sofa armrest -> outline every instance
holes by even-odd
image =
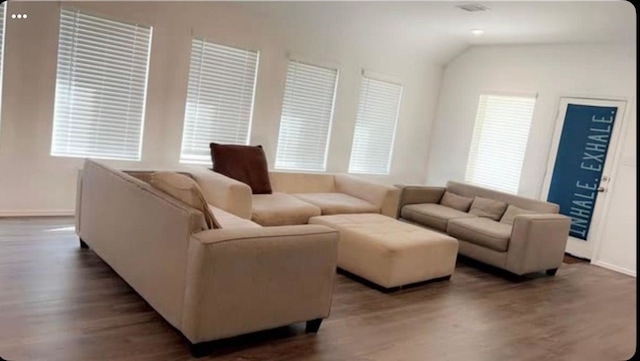
[[[137,179],[126,174],[88,159],[84,164],[78,190],[76,215],[80,218],[77,234],[98,256],[108,264],[158,312],[171,324],[177,328],[180,324],[182,315],[189,240],[192,233],[201,232],[204,218],[201,212]],[[162,282],[162,287],[158,287],[158,282]]]
[[[446,189],[445,187],[424,186],[418,185],[395,185],[400,191],[400,197],[398,211],[400,211],[404,206],[409,204],[432,203],[439,203]]]
[[[203,342],[319,318],[326,318],[329,314],[337,262],[338,233],[329,227],[313,225],[234,229],[223,229],[204,231],[192,236],[189,248],[189,260],[182,327],[181,331],[193,343]]]
[[[396,218],[400,193],[396,187],[375,182],[356,177],[340,174],[335,175],[335,183],[336,191],[350,195],[364,200],[374,205],[379,208],[381,214]]]
[[[194,167],[187,170],[193,177],[199,185],[208,203],[235,215],[245,219],[251,219],[252,209],[252,192],[251,187],[244,183],[202,167],[198,168]]]
[[[514,217],[512,233],[507,253],[506,269],[514,273],[520,275],[527,273],[555,269],[561,265],[564,255],[568,238],[570,225],[570,218],[559,214],[527,214]]]

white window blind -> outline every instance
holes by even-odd
[[[480,98],[466,172],[465,180],[470,183],[514,194],[518,193],[521,171],[526,149],[531,121],[536,100],[534,96],[515,96],[482,94]]]
[[[51,155],[58,156],[86,157],[130,160],[140,160],[151,37],[151,27],[125,23],[87,14],[81,11],[62,8],[61,13],[59,38],[54,123]]]
[[[199,39],[193,39],[190,66],[188,90],[181,153],[181,162],[211,163],[209,143],[213,142],[225,144],[248,144],[250,131],[259,54],[255,51],[240,49],[216,44]]]
[[[338,73],[337,69],[333,69],[315,66],[295,61],[290,61],[288,66],[276,158],[275,168],[280,169],[315,171],[324,171],[326,167],[326,156],[332,120]]]
[[[402,85],[363,77],[361,86],[359,104],[349,168],[349,173],[374,174],[389,174],[392,149],[395,135],[395,131],[402,91]]]
[[[1,114],[2,92],[3,68],[4,62],[3,64],[4,54],[4,37],[5,33],[6,11],[6,2],[0,3],[0,112]]]

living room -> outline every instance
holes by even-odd
[[[636,201],[636,35],[635,8],[628,2],[147,2],[73,2],[9,1],[3,5],[0,141],[0,280],[7,291],[0,299],[0,321],[11,326],[0,332],[0,357],[11,359],[188,359],[190,353],[175,331],[111,270],[92,251],[80,254],[73,228],[78,190],[78,174],[88,157],[117,170],[177,170],[212,167],[208,146],[191,154],[184,147],[196,43],[232,47],[252,56],[254,80],[249,82],[244,145],[262,146],[269,170],[323,174],[349,174],[388,186],[405,185],[444,187],[449,181],[470,183],[469,167],[482,95],[502,95],[532,99],[524,140],[519,142],[514,190],[507,192],[543,203],[550,199],[568,104],[616,107],[615,125],[604,164],[590,229],[587,241],[573,234],[567,245],[568,256],[555,277],[537,276],[517,282],[483,263],[457,261],[452,278],[384,294],[355,278],[337,275],[331,312],[314,338],[289,329],[215,346],[226,350],[209,356],[213,359],[411,359],[438,358],[502,359],[547,357],[554,359],[622,359],[635,353]],[[61,50],[63,13],[70,23],[85,15],[125,24],[140,31],[147,47],[141,58],[142,89],[140,114],[130,152],[118,160],[73,153],[73,147],[57,145],[55,134],[71,137],[77,134],[65,130],[61,108]],[[310,130],[322,129],[312,155],[295,152],[279,155],[287,103],[287,86],[294,64],[312,65],[329,78],[325,122]],[[396,86],[396,114],[383,138],[382,171],[354,172],[352,166],[365,78]],[[74,298],[65,292],[80,292],[91,302],[100,294],[87,288],[72,287],[69,282],[112,289],[103,304],[85,304],[76,312],[55,303]],[[510,310],[524,306],[560,308],[568,315],[553,327],[555,314],[540,314],[541,321],[514,317],[528,309]],[[428,334],[439,330],[409,322],[412,308],[426,312],[421,323],[436,322],[452,340],[440,347]],[[499,318],[518,334],[513,347],[505,346],[512,338],[492,327],[483,328],[489,314]],[[118,320],[107,304],[122,302],[134,308],[145,308],[144,314]],[[99,273],[89,284],[77,273],[88,268]],[[90,328],[100,328],[100,321],[110,325],[105,340]],[[485,302],[474,311],[462,305],[475,299]],[[488,297],[482,287],[496,295],[510,291],[503,300]],[[43,330],[35,331],[39,318],[29,320],[31,312],[42,317]],[[60,356],[46,350],[63,344]],[[360,159],[374,158],[379,154],[365,151]],[[136,317],[141,317],[147,325],[135,328]],[[290,165],[313,159],[298,170]],[[303,131],[291,135],[310,142]],[[144,332],[162,336],[145,341]],[[457,351],[455,340],[470,344]],[[46,305],[61,313],[47,315]],[[88,329],[71,325],[84,322],[91,325]],[[508,159],[492,165],[504,169]],[[60,336],[43,336],[59,328]],[[368,301],[376,312],[366,315]],[[461,315],[455,315],[454,304],[462,307]],[[85,239],[100,257],[98,246]],[[390,324],[374,327],[373,320]],[[193,159],[206,160],[194,166]]]

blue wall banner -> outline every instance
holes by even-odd
[[[585,240],[587,238],[606,156],[611,138],[614,121],[618,107],[593,106],[573,104],[568,104],[558,148],[547,200],[560,205],[560,213],[572,218],[570,236]]]

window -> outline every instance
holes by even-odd
[[[519,187],[520,178],[535,102],[535,96],[523,96],[491,95],[483,94],[480,98],[466,172],[465,180],[470,183],[510,193],[517,194]]]
[[[2,95],[2,90],[3,68],[4,41],[6,14],[6,2],[0,3],[0,109],[1,111]]]
[[[258,62],[258,52],[219,45],[198,39],[193,39],[190,67],[188,91],[181,151],[181,162],[204,163],[211,163],[209,143],[213,142],[227,144],[248,144],[251,122]]]
[[[61,13],[59,39],[54,120],[51,155],[58,156],[85,157],[130,160],[140,160],[151,36],[151,27],[124,23],[87,14],[83,12],[62,8]]]
[[[349,173],[376,174],[389,174],[392,150],[402,90],[402,85],[363,77],[361,87],[359,104],[349,168]]]
[[[288,66],[276,158],[275,168],[280,169],[315,171],[324,171],[326,167],[326,156],[332,120],[338,73],[337,69],[333,69],[315,66],[295,61],[290,61]]]

